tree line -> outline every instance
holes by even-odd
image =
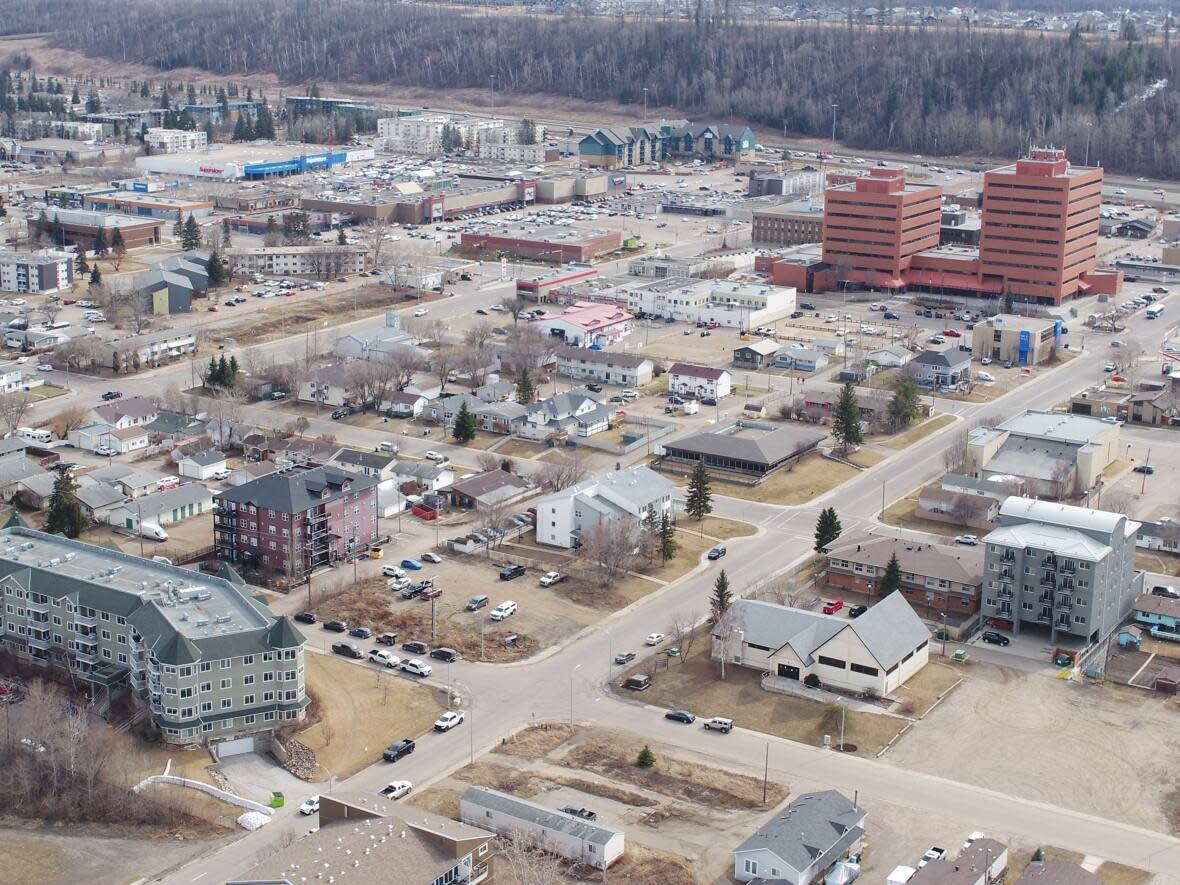
[[[57,45],[84,53],[168,69],[192,66],[227,76],[268,69],[291,84],[324,80],[442,88],[488,88],[494,75],[497,92],[615,101],[641,108],[646,86],[651,106],[668,115],[749,122],[761,129],[817,138],[830,135],[835,103],[837,138],[850,147],[938,155],[979,154],[1011,159],[1033,142],[1067,145],[1079,161],[1089,140],[1090,158],[1114,170],[1180,176],[1180,92],[1166,88],[1144,99],[1150,84],[1174,80],[1178,49],[1167,45],[1061,35],[986,32],[976,29],[798,25],[774,27],[712,19],[696,21],[630,20],[569,15],[563,17],[483,16],[456,9],[367,0],[344,4],[301,5],[296,13],[278,0],[242,4],[221,0],[195,6],[175,0],[148,3],[117,0],[15,0],[9,27],[47,27]]]

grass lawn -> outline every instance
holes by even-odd
[[[893,693],[903,698],[903,706],[907,704],[912,705],[912,711],[906,710],[907,715],[920,715],[927,711],[937,700],[963,677],[962,667],[954,667],[941,661],[931,660],[925,667]]]
[[[882,521],[887,524],[911,530],[944,535],[950,537],[966,531],[966,527],[951,525],[937,521],[924,519],[916,515],[918,500],[917,495],[911,495],[894,502],[886,510]]]
[[[848,456],[848,460],[862,467],[868,468],[884,460],[890,456],[884,453],[862,448]]]
[[[893,449],[903,449],[922,439],[954,421],[954,416],[949,414],[943,414],[928,420],[899,435],[884,438],[879,440],[880,444]]]
[[[786,505],[795,505],[805,503],[846,481],[858,472],[855,468],[824,457],[817,453],[809,453],[792,467],[780,469],[758,485],[750,486],[715,481],[712,486],[713,493],[753,501]]]
[[[1135,556],[1135,564],[1137,569],[1163,574],[1176,576],[1180,575],[1180,556],[1145,550],[1137,550]]]
[[[701,534],[721,540],[725,540],[753,535],[756,531],[756,527],[749,523],[712,516],[707,516],[699,522],[686,515],[679,518],[678,527],[681,531],[693,534]]]
[[[298,739],[314,751],[321,765],[322,779],[327,780],[329,772],[339,778],[348,777],[372,763],[391,740],[400,737],[415,737],[429,728],[444,708],[433,691],[383,673],[378,668],[368,669],[328,655],[311,653],[305,655],[306,682],[309,691],[316,695],[320,720],[297,735]]]
[[[458,820],[460,811],[459,807],[460,791],[445,787],[431,787],[421,792],[412,792],[405,801],[412,805],[449,819]]]
[[[61,396],[69,392],[66,388],[56,386],[54,385],[46,384],[31,389],[30,392],[31,397],[36,400],[45,400]]]
[[[652,670],[650,662],[643,665],[652,677],[652,687],[641,695],[643,702],[671,709],[690,709],[711,716],[729,716],[739,726],[815,746],[822,746],[824,734],[833,735],[834,742],[839,740],[839,711],[821,702],[763,691],[760,684],[762,674],[742,667],[726,666],[725,681],[720,679],[718,666],[710,657],[710,648],[705,638],[699,637],[690,654],[680,662],[674,658],[667,669]],[[847,712],[845,722],[845,742],[857,745],[856,755],[872,756],[900,731],[905,722],[897,717],[864,713]]]
[[[893,390],[901,378],[901,374],[900,369],[892,368],[879,370],[869,378],[859,383],[858,386],[871,389],[886,390]]]
[[[463,444],[460,443],[452,437],[448,436],[445,441],[452,444],[461,445],[468,449],[481,450],[485,450],[495,443],[504,439],[504,435],[491,433],[477,430],[475,438],[470,442]]]
[[[64,850],[47,839],[36,839],[22,838],[11,833],[0,841],[0,882],[16,883],[20,882],[26,885],[45,885],[73,878],[74,872],[67,873],[67,859]]]
[[[496,450],[495,454],[506,457],[529,459],[544,451],[544,445],[525,440],[511,438]]]

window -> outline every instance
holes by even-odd
[[[264,692],[263,697],[263,702],[273,702],[274,698],[274,691]]]
[[[199,688],[200,692],[210,692],[212,689],[212,682],[201,682]]]
[[[263,682],[273,682],[275,675],[273,672],[267,672],[263,673]]]
[[[254,684],[255,677],[251,674],[243,676],[243,685],[250,685]]]
[[[211,662],[201,662],[200,665],[200,672],[210,672],[211,668]]]
[[[243,659],[243,664],[248,666],[254,664],[254,655],[246,655]]]
[[[231,659],[221,659],[219,663],[219,668],[223,670],[231,668],[232,663]]]
[[[223,678],[220,682],[220,689],[224,690],[232,688],[232,679],[228,678]]]
[[[821,655],[818,658],[820,664],[831,667],[841,669],[846,669],[846,663],[844,660],[827,657]]]
[[[222,726],[223,730],[229,730],[233,728],[234,719],[230,718],[232,719],[227,719],[222,722]]]
[[[230,709],[232,706],[232,698],[223,698],[220,703],[221,709]]]
[[[756,875],[758,872],[758,862],[750,859],[744,859],[744,872],[750,874]]]
[[[200,705],[201,712],[212,712],[212,702],[202,702]]]
[[[852,663],[849,668],[854,672],[875,677],[879,675],[878,669],[873,667]]]
[[[255,695],[251,694],[248,694],[243,697],[243,704],[247,706],[254,704],[255,700]]]

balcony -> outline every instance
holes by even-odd
[[[475,885],[485,880],[489,872],[489,867],[487,863],[478,863],[473,866],[468,878],[466,879],[467,885]]]
[[[1058,562],[1057,558],[1053,555],[1048,555],[1042,559],[1041,565],[1045,568],[1056,569]]]
[[[1057,584],[1056,576],[1051,573],[1044,573],[1040,579],[1039,584],[1043,587],[1056,588]]]
[[[76,662],[88,664],[97,664],[99,661],[97,653],[87,652],[76,648],[74,652],[74,657]]]
[[[43,614],[49,614],[50,604],[48,600],[41,602],[34,602],[31,598],[26,601],[26,607],[29,612]]]
[[[1038,613],[1035,617],[1036,622],[1051,623],[1052,619],[1051,613],[1046,609]]]
[[[1016,559],[1015,554],[1011,551],[1005,551],[1001,558],[1001,562],[1006,563],[1014,563]]]
[[[1067,561],[1060,561],[1056,570],[1061,573],[1072,575],[1076,573],[1076,566],[1073,562]]]
[[[51,638],[49,632],[39,635],[35,633],[30,633],[27,638],[28,647],[31,649],[49,650],[51,646]]]
[[[1009,570],[1006,569],[1001,572],[999,576],[999,580],[1006,583],[1011,583],[1015,581],[1015,577],[1013,573]]]
[[[1053,593],[1041,593],[1037,598],[1037,602],[1043,605],[1048,605],[1052,603],[1054,598]]]
[[[1055,622],[1054,626],[1058,629],[1070,630],[1072,625],[1070,618],[1066,617],[1061,617]]]
[[[1014,591],[1010,588],[1002,588],[997,591],[997,596],[1002,599],[1012,599],[1014,596]]]
[[[84,627],[97,628],[98,623],[98,619],[96,615],[92,616],[79,613],[72,615],[76,630],[79,626]]]

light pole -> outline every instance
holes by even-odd
[[[490,75],[491,89],[491,102],[492,118],[495,118],[495,85],[496,77],[495,73]]]
[[[1086,122],[1087,132],[1087,139],[1086,144],[1084,166],[1089,167],[1089,158],[1093,126],[1094,126],[1093,122]]]
[[[573,724],[573,694],[574,674],[581,668],[581,664],[577,664],[571,671],[570,676],[570,705],[569,722],[572,727]]]
[[[645,125],[648,119],[648,88],[644,86],[643,90],[644,102],[644,116],[643,118]]]
[[[832,114],[832,131],[831,138],[834,149],[836,142],[836,113],[839,105],[835,103],[831,104]]]

